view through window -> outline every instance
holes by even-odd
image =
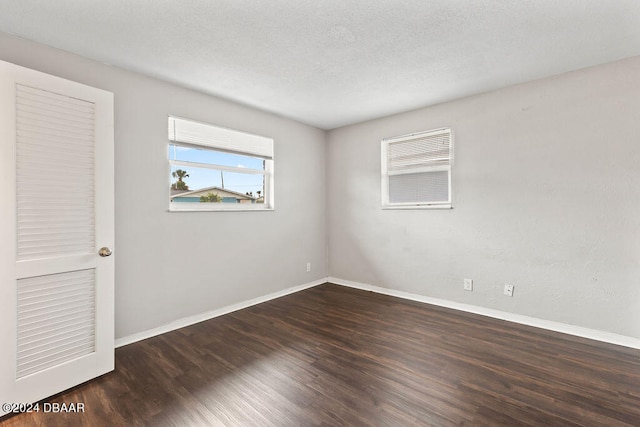
[[[273,208],[272,172],[273,168],[272,147],[272,140],[266,138],[195,122],[170,117],[168,155],[170,167],[170,210],[192,210],[269,209]]]

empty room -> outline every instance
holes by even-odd
[[[640,3],[634,0],[500,1],[490,0],[282,1],[230,0],[136,1],[24,0],[0,2],[0,424],[8,426],[455,426],[640,426]]]

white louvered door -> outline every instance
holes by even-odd
[[[99,256],[99,247],[113,248],[114,238],[113,163],[113,97],[111,93],[0,61],[0,199],[0,343],[0,403],[31,403],[113,370],[114,363],[113,306],[114,256]],[[0,415],[8,412],[4,406]]]

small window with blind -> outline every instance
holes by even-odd
[[[453,160],[453,147],[451,129],[445,128],[402,136],[384,139],[382,143],[382,208],[410,209],[425,208],[452,208],[451,168]]]
[[[261,210],[270,210],[274,209],[273,172],[273,140],[269,138],[180,118],[169,117],[168,122],[169,143],[168,147],[170,192],[169,201],[169,211]]]

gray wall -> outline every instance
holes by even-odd
[[[116,339],[151,329],[181,318],[213,310],[326,277],[326,239],[324,203],[325,133],[310,126],[209,96],[0,33],[0,59],[113,92],[115,100],[116,273]],[[168,213],[167,117],[171,114],[271,137],[275,140],[275,181],[276,209],[272,212],[230,212]],[[312,273],[306,273],[306,262],[312,262]]]
[[[330,274],[337,278],[640,338],[640,56],[407,113],[333,130],[328,135],[327,170],[327,201]],[[455,162],[452,174],[454,210],[380,210],[380,139],[447,126],[453,129],[455,144]],[[504,282],[516,285],[513,299],[501,295]],[[463,291],[463,278],[474,278],[474,292]]]

